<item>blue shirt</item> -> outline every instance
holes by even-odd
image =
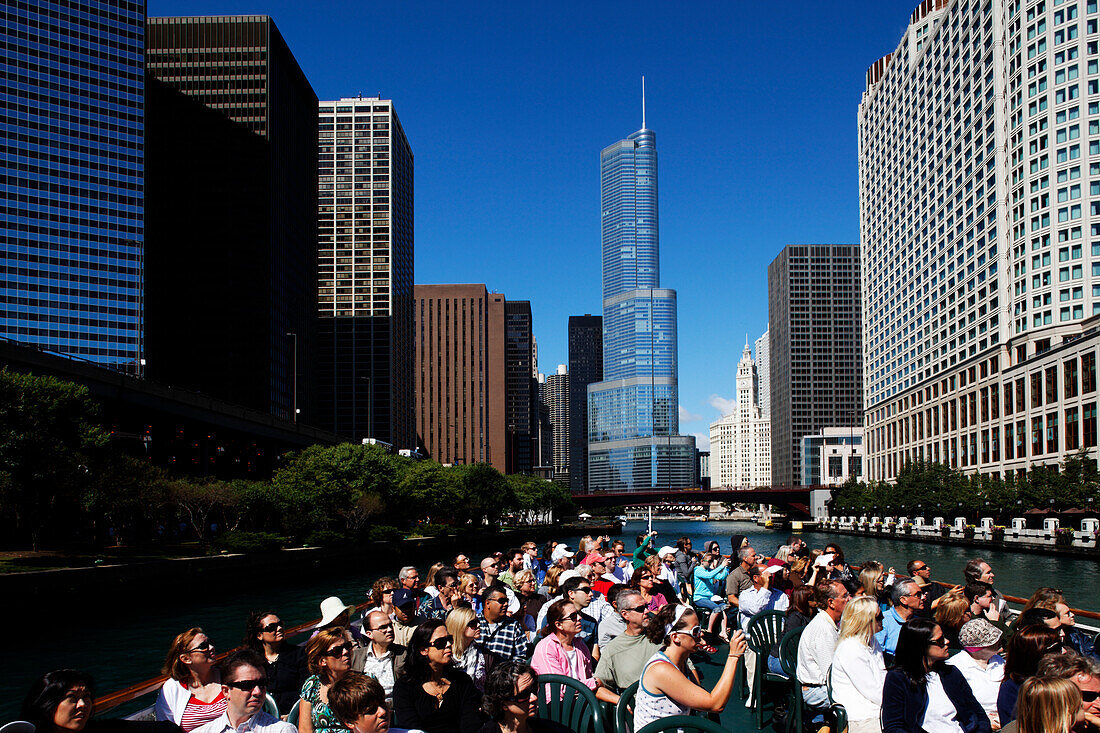
[[[892,655],[896,653],[896,649],[901,627],[905,622],[898,616],[895,608],[891,608],[884,613],[883,624],[883,630],[875,634],[875,637],[882,649],[887,653]]]
[[[697,601],[701,599],[710,600],[713,595],[722,595],[724,601],[725,597],[721,591],[722,585],[729,573],[729,568],[722,564],[709,570],[701,566],[695,566],[693,573],[693,600]]]

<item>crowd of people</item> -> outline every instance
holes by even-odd
[[[932,568],[920,558],[908,562],[904,575],[871,559],[854,568],[836,543],[812,550],[796,535],[766,558],[741,535],[733,535],[729,555],[713,539],[697,552],[687,536],[658,548],[654,531],[637,537],[631,550],[611,537],[584,537],[576,549],[555,541],[541,548],[532,542],[475,562],[464,553],[420,571],[411,565],[372,584],[364,611],[333,596],[320,603],[321,619],[302,645],[288,639],[281,615],[269,609],[248,615],[242,646],[218,661],[215,643],[197,626],[171,640],[149,733],[379,733],[399,728],[436,733],[562,733],[562,725],[536,717],[540,675],[562,675],[591,690],[596,700],[613,706],[634,683],[633,729],[675,714],[723,711],[733,691],[736,672],[742,661],[750,682],[793,672],[805,706],[804,719],[814,730],[831,724],[833,704],[844,705],[851,733],[977,733],[994,730],[1039,733],[1100,732],[1100,661],[1091,637],[1080,630],[1060,590],[1039,587],[1018,616],[1009,613],[988,562],[968,560],[954,588],[933,581]],[[34,682],[22,714],[41,733],[81,733],[85,727],[120,728],[121,722],[93,719],[94,682],[86,673],[59,669]],[[747,642],[755,618],[767,610],[780,615],[784,633],[800,628],[796,657],[785,661],[777,638],[755,651]],[[718,643],[730,650],[718,678],[704,686],[691,658],[715,652]],[[767,691],[752,689],[746,705],[760,704]]]

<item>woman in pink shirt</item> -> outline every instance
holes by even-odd
[[[579,611],[570,601],[563,599],[555,602],[549,607],[546,616],[546,625],[541,632],[544,637],[534,648],[531,666],[538,674],[556,674],[577,679],[595,692],[597,699],[613,704],[617,703],[619,696],[601,685],[593,676],[594,667],[590,652],[584,642],[575,638],[582,630]]]

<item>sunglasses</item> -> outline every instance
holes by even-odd
[[[583,588],[578,587],[573,592],[581,592],[589,595],[593,593],[593,589],[589,587]]]
[[[576,611],[568,615],[562,617],[561,621],[568,620],[574,621],[579,622],[581,618],[581,613]]]
[[[345,654],[350,654],[353,648],[351,643],[345,643],[331,648],[325,652],[325,656],[337,658],[342,656]]]
[[[280,621],[278,622],[274,622],[262,627],[261,631],[268,633],[273,633],[280,628],[284,628],[284,624]]]
[[[213,650],[214,644],[208,639],[192,648],[187,650],[183,653],[203,652],[207,652]]]
[[[382,595],[391,594],[393,594],[395,590],[394,588],[387,588],[382,591]]]
[[[1087,703],[1091,703],[1095,701],[1100,694],[1100,691],[1089,691],[1081,690],[1080,692],[1083,702]]]
[[[519,692],[512,696],[505,698],[506,703],[507,702],[518,704],[527,704],[533,695],[537,694],[535,685]]]
[[[648,604],[642,604],[635,607],[627,607],[622,610],[629,611],[640,613],[645,613],[648,609]]]
[[[642,574],[644,575],[639,576],[639,580],[653,580],[653,576],[651,575],[646,575]]]
[[[373,628],[369,631],[379,631],[392,630],[393,626],[392,621],[391,623],[387,623]]]
[[[700,638],[702,635],[702,630],[700,625],[696,625],[690,629],[673,630],[670,634],[686,634],[691,636],[694,638]]]
[[[938,639],[930,640],[928,645],[933,645],[942,648],[946,648],[949,642],[946,637],[941,637]]]
[[[479,627],[479,621],[475,618],[470,621],[466,624],[466,628],[475,629]]]
[[[268,681],[265,679],[255,679],[253,680],[241,680],[233,682],[225,682],[224,684],[228,687],[246,692],[250,692],[256,688],[266,689],[268,685]]]
[[[449,637],[442,637],[432,641],[428,644],[431,647],[438,650],[442,650],[453,645],[453,640]]]

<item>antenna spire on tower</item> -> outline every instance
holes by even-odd
[[[646,116],[645,93],[645,78],[643,73],[642,78],[642,106],[643,120],[642,129],[646,129]]]

